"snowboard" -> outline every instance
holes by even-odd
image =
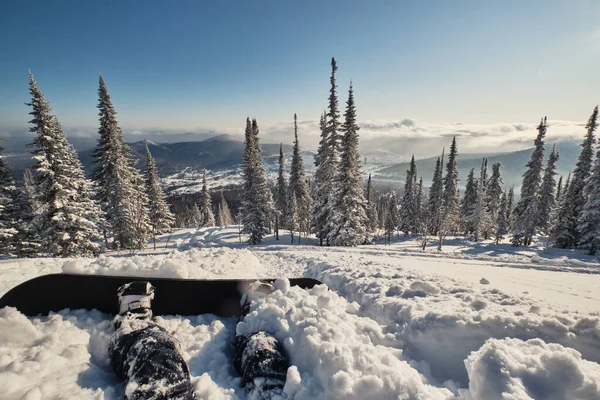
[[[193,280],[145,277],[135,277],[69,274],[60,273],[36,277],[13,288],[0,299],[0,309],[7,306],[14,307],[27,316],[45,315],[65,309],[96,309],[105,313],[118,314],[117,289],[123,284],[134,281],[149,281],[155,288],[155,297],[152,303],[153,315],[187,315],[212,314],[223,317],[239,316],[240,312],[240,301],[245,288],[257,279],[245,280]],[[308,289],[322,282],[309,278],[290,279],[290,285]],[[261,279],[261,281],[271,282],[275,279]]]

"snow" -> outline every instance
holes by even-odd
[[[384,399],[394,398],[453,399],[600,399],[600,270],[597,259],[575,251],[546,249],[542,246],[515,249],[507,245],[474,244],[458,239],[448,239],[443,252],[434,251],[435,243],[422,252],[417,241],[399,240],[389,246],[373,245],[352,248],[318,247],[314,238],[302,238],[302,245],[290,245],[289,235],[282,235],[279,242],[268,236],[263,245],[251,247],[239,242],[237,227],[178,231],[162,238],[156,249],[136,253],[110,253],[94,259],[0,259],[0,295],[21,282],[38,275],[61,272],[198,279],[249,278],[277,277],[274,294],[257,298],[244,322],[209,315],[158,317],[157,322],[175,336],[187,361],[198,398],[215,399],[243,399],[247,397],[232,364],[234,334],[260,330],[269,332],[282,342],[292,362],[281,399]],[[61,310],[47,317],[26,317],[14,308],[0,309],[0,391],[2,399],[44,399],[48,398],[121,399],[125,388],[110,369],[107,350],[113,330],[110,315],[88,310]],[[311,276],[325,283],[307,291],[291,286],[286,277]]]

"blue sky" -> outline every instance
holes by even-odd
[[[431,123],[457,122],[483,124],[503,122],[536,122],[541,115],[560,120],[582,121],[600,99],[600,1],[563,1],[351,1],[97,1],[3,1],[0,22],[0,130],[27,127],[27,74],[30,67],[65,127],[96,127],[98,73],[103,73],[123,127],[133,129],[157,128],[190,130],[201,129],[229,130],[243,128],[246,115],[256,116],[264,127],[290,121],[295,111],[302,120],[317,120],[327,101],[330,57],[335,56],[339,65],[338,83],[342,105],[350,78],[354,83],[359,119],[394,121],[410,118]]]

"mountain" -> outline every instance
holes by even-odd
[[[470,153],[458,154],[459,179],[463,184],[471,168],[475,168],[477,177],[483,156],[488,158],[488,171],[491,172],[491,165],[499,161],[502,165],[501,172],[505,187],[514,186],[519,191],[526,164],[530,158],[533,148],[513,152],[492,154],[476,154]],[[555,142],[560,155],[557,165],[557,172],[565,176],[574,168],[581,149],[579,140]],[[405,162],[376,170],[375,178],[404,180],[409,163]],[[431,182],[437,157],[416,160],[418,176],[423,176],[424,182]],[[546,150],[545,154],[547,158],[551,150],[553,143],[546,143]],[[447,163],[447,153],[443,164]]]

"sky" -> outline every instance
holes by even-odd
[[[585,0],[557,1],[445,1],[355,0],[323,1],[145,1],[11,0],[3,2],[0,17],[0,134],[11,135],[25,131],[28,119],[28,69],[32,72],[64,127],[73,134],[92,135],[97,128],[97,96],[98,74],[102,72],[124,130],[141,133],[151,131],[239,133],[243,130],[246,116],[256,117],[266,132],[287,132],[295,112],[300,120],[313,128],[327,102],[331,56],[336,58],[339,68],[337,79],[342,109],[351,79],[354,85],[359,120],[365,127],[363,137],[368,140],[380,134],[393,135],[406,127],[402,121],[447,131],[459,123],[496,129],[499,124],[533,124],[546,114],[551,121],[572,121],[575,126],[586,120],[600,98],[600,1]],[[312,145],[317,133],[311,130],[308,141]]]

